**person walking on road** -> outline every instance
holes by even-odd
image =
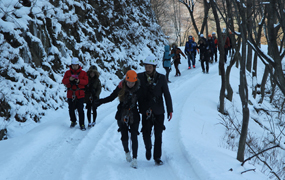
[[[156,70],[157,62],[157,57],[150,55],[144,60],[145,72],[139,73],[138,78],[141,83],[141,87],[142,95],[139,101],[139,109],[142,116],[142,128],[143,138],[146,150],[146,159],[150,160],[152,155],[151,150],[152,150],[151,133],[154,128],[154,140],[153,159],[157,165],[162,165],[163,163],[161,159],[162,151],[162,133],[165,129],[164,122],[164,113],[165,113],[163,97],[164,96],[165,101],[167,109],[167,117],[169,121],[171,120],[173,111],[171,95],[170,94],[166,78],[163,74],[158,73]]]
[[[201,33],[200,38],[198,42],[198,47],[200,50],[200,55],[202,71],[204,74],[205,72],[208,73],[209,71],[209,64],[210,54],[211,52],[207,39],[203,37],[205,36],[202,34]],[[204,64],[206,63],[206,70]]]
[[[175,77],[176,76],[181,76],[181,73],[178,67],[179,64],[181,64],[181,60],[179,59],[181,59],[180,55],[181,53],[184,57],[185,58],[186,58],[185,54],[181,51],[181,49],[177,47],[177,44],[173,43],[172,46],[171,54],[174,54],[173,58],[174,64],[176,71]]]
[[[76,118],[75,111],[77,108],[79,116],[79,121],[80,129],[84,131],[85,130],[86,130],[84,123],[84,113],[83,108],[85,93],[84,88],[86,87],[84,86],[88,84],[88,78],[87,74],[82,68],[79,64],[79,59],[75,57],[71,60],[70,70],[66,71],[62,80],[62,82],[67,88],[67,94],[68,102],[69,114],[71,122],[71,123],[70,127],[75,127],[76,123]]]
[[[96,66],[92,65],[87,72],[88,78],[88,85],[86,85],[85,90],[85,100],[87,112],[88,126],[90,128],[94,126],[96,122],[97,113],[97,109],[94,105],[95,100],[99,99],[99,96],[101,92],[101,83],[99,79],[99,73],[97,70]],[[91,123],[91,109],[93,112],[93,120]]]
[[[165,49],[163,59],[163,67],[166,71],[166,76],[168,84],[169,83],[171,83],[171,81],[169,81],[169,74],[171,70],[171,58],[175,55],[173,54],[169,54],[170,52],[170,47],[169,45],[165,45]]]
[[[185,45],[185,49],[184,51],[188,58],[188,69],[191,69],[191,61],[192,63],[193,68],[195,68],[195,54],[197,46],[197,45],[195,41],[193,41],[193,37],[190,35],[188,38],[188,40]]]
[[[125,153],[127,162],[131,162],[131,167],[137,168],[137,159],[138,141],[137,137],[139,133],[138,129],[139,127],[140,117],[139,112],[137,107],[138,99],[141,95],[140,94],[140,80],[138,80],[136,71],[130,70],[126,74],[125,79],[121,81],[114,91],[106,98],[100,99],[94,102],[95,106],[99,106],[102,104],[107,103],[112,101],[118,97],[120,102],[117,107],[117,111],[115,117],[119,128],[118,131],[121,132],[121,140]],[[129,134],[128,136],[129,131],[131,135],[132,149],[132,153],[133,157],[132,158],[129,150],[128,144]]]
[[[212,59],[214,62],[214,59],[216,63],[217,61],[217,52],[218,44],[218,40],[216,36],[216,34],[214,31],[212,34],[212,38],[214,42],[214,52],[212,54]],[[213,56],[215,55],[215,60]]]

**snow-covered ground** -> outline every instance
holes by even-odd
[[[162,158],[164,165],[156,166],[153,161],[147,161],[145,157],[145,151],[142,134],[139,135],[138,168],[134,170],[125,159],[125,154],[120,139],[120,135],[117,131],[118,127],[114,118],[118,101],[117,99],[110,103],[99,106],[96,126],[86,131],[81,131],[77,125],[74,129],[69,128],[70,123],[67,106],[63,109],[54,112],[50,112],[36,125],[23,124],[23,126],[13,126],[11,123],[9,127],[10,139],[5,141],[0,141],[0,180],[49,180],[53,179],[70,180],[87,180],[91,179],[102,180],[135,180],[161,180],[240,180],[244,179],[251,180],[264,180],[268,178],[257,170],[241,174],[241,172],[255,167],[247,163],[243,167],[236,159],[236,152],[224,148],[223,137],[226,129],[219,123],[221,119],[217,110],[221,81],[218,72],[218,63],[210,64],[209,74],[202,74],[201,66],[197,56],[196,69],[187,70],[187,61],[182,56],[182,63],[179,67],[183,76],[174,77],[175,71],[174,66],[170,74],[171,83],[169,85],[174,108],[173,119],[165,122],[166,129],[163,133],[163,153]],[[233,67],[231,81],[234,90],[236,101],[240,101],[238,95],[236,94],[239,82],[239,70]],[[100,97],[105,97],[112,92],[103,91]],[[165,73],[163,68],[159,67],[157,72]]]

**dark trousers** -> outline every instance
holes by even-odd
[[[167,81],[169,81],[169,77],[170,69],[172,68],[168,67],[164,67],[164,68],[166,71],[166,75]]]
[[[203,72],[205,72],[205,68],[204,64],[206,63],[206,71],[208,74],[209,68],[209,59],[210,58],[206,57],[205,58],[201,60],[201,65]]]
[[[154,143],[154,147],[153,158],[156,159],[160,159],[162,154],[161,145],[162,147],[162,133],[165,128],[164,125],[164,114],[160,114],[162,115],[154,115],[154,119],[146,119],[146,115],[142,115],[142,128],[143,138],[146,150],[151,150],[152,147],[151,136],[152,127],[154,127],[154,134],[155,138]]]
[[[91,123],[91,109],[93,112],[93,122],[97,121],[96,120],[97,114],[97,107],[95,106],[94,105],[95,100],[91,101],[88,101],[86,106],[87,110],[87,118],[89,123]]]
[[[137,158],[138,145],[138,141],[137,137],[139,133],[138,134],[139,123],[140,122],[131,124],[129,127],[128,127],[126,123],[119,120],[117,120],[117,123],[119,127],[121,134],[121,139],[124,150],[126,153],[129,152],[128,141],[129,137],[128,133],[130,127],[131,138],[132,146],[132,150],[133,158]]]
[[[229,48],[224,48],[225,52],[224,58],[225,60],[225,64],[227,61],[228,49]]]
[[[181,74],[178,68],[179,62],[174,62],[174,64],[176,71],[176,76],[182,75]]]
[[[70,120],[73,122],[76,122],[77,118],[76,120],[75,110],[77,109],[78,110],[79,118],[79,126],[84,125],[84,113],[83,108],[84,98],[77,99],[73,100],[70,98],[68,98],[68,104]]]
[[[188,67],[191,67],[191,63],[192,61],[192,65],[195,66],[195,56],[194,52],[191,52],[191,53],[187,55],[188,59]]]

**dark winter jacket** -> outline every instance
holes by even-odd
[[[212,38],[207,40],[209,45],[209,50],[210,48],[211,52],[210,54],[213,54],[215,50],[215,43],[213,39]]]
[[[135,85],[135,86],[130,89],[126,84],[126,80],[122,80],[113,92],[107,97],[99,100],[100,104],[102,104],[110,102],[117,98],[122,88],[125,88],[125,92],[123,98],[117,107],[117,112],[114,119],[124,121],[125,116],[129,117],[130,124],[134,123],[138,123],[140,120],[137,103],[138,103],[138,97],[141,96],[140,85],[140,81],[138,80]]]
[[[211,50],[209,46],[208,41],[204,38],[203,37],[199,40],[198,45],[199,50],[200,48],[200,54],[201,60],[205,60],[209,58],[210,56]]]
[[[173,59],[174,59],[174,63],[182,64],[181,63],[180,58],[181,60],[180,54],[181,54],[186,58],[185,54],[182,52],[180,48],[176,47],[177,48],[173,48],[171,51],[171,54],[174,54]]]
[[[62,83],[68,88],[67,93],[67,98],[72,98],[74,92],[78,99],[86,97],[85,96],[85,94],[84,89],[86,84],[87,86],[88,82],[88,77],[86,72],[82,70],[82,68],[83,67],[79,66],[78,70],[73,70],[70,65],[70,70],[66,71],[62,80]],[[78,76],[79,82],[79,84],[78,84],[74,81],[70,81],[71,74],[72,75]]]
[[[168,113],[173,112],[172,101],[168,86],[165,75],[155,72],[154,74],[154,78],[149,79],[152,83],[149,83],[148,78],[148,77],[145,72],[143,72],[138,74],[138,79],[140,80],[141,84],[141,89],[142,95],[139,99],[139,107],[140,113],[145,114],[148,109],[152,109],[152,112],[156,115],[164,114],[165,110],[164,109],[164,103],[163,99],[163,95],[166,102],[167,112]]]
[[[88,71],[87,70],[88,80],[89,81],[85,88],[85,103],[87,103],[90,99],[94,100],[99,99],[99,96],[101,92],[101,83],[99,79],[99,74],[97,70],[93,67],[90,67]],[[92,71],[93,73],[94,71],[95,75],[92,79],[90,75]]]
[[[212,38],[214,42],[214,51],[216,52],[217,51],[218,43],[218,39],[216,38]]]
[[[222,35],[223,41],[225,41],[224,49],[228,49],[230,46],[230,40],[228,36],[227,37],[226,33],[223,33]]]
[[[185,51],[184,49],[185,54],[188,54],[195,53],[197,47],[197,43],[191,39],[192,40],[187,41],[185,45]]]

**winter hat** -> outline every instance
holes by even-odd
[[[151,65],[155,65],[156,67],[157,63],[157,58],[153,55],[149,55],[149,57],[148,55],[144,61],[144,65],[147,64]]]
[[[212,35],[216,35],[216,33],[214,32],[212,32]]]
[[[226,33],[226,28],[223,28],[223,33]]]
[[[204,37],[204,35],[202,34],[200,34],[200,37]]]
[[[192,39],[192,35],[191,35],[187,37],[190,39]]]
[[[71,65],[79,65],[79,59],[77,57],[73,57],[71,60]]]
[[[125,79],[129,82],[136,82],[137,80],[137,74],[134,70],[131,70],[127,71]]]
[[[208,37],[212,37],[209,33]]]

